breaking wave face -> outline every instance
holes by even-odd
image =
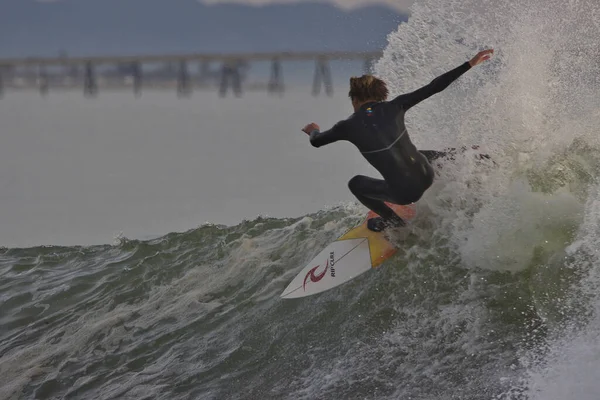
[[[477,162],[470,152],[442,165],[437,181],[420,202],[412,232],[395,257],[380,268],[324,293],[303,299],[283,300],[278,297],[290,281],[323,247],[362,219],[365,209],[351,204],[295,219],[259,219],[231,227],[209,225],[147,241],[123,240],[113,246],[0,249],[0,398],[73,399],[328,399],[599,399],[600,273],[597,245],[600,232],[600,172],[595,47],[599,33],[600,5],[590,1],[422,1],[414,5],[411,20],[389,36],[389,44],[374,71],[389,82],[392,93],[410,92],[489,46],[496,49],[494,59],[468,72],[445,91],[410,110],[407,123],[412,138],[419,148],[468,147],[477,143],[495,162]]]
[[[408,113],[408,125],[419,148],[452,147],[481,145],[483,151],[494,155],[498,167],[481,175],[480,165],[466,161],[447,169],[428,201],[447,235],[446,250],[460,258],[462,265],[471,270],[512,271],[528,281],[528,300],[513,299],[533,314],[519,322],[523,326],[537,320],[515,344],[516,361],[512,368],[519,371],[497,398],[566,399],[599,399],[600,334],[598,257],[599,191],[598,180],[599,155],[598,60],[600,2],[592,1],[514,1],[473,0],[444,2],[425,0],[414,5],[411,20],[389,36],[389,45],[374,71],[388,82],[392,93],[404,93],[413,90],[486,48],[496,49],[492,60],[469,71],[444,94],[435,96]],[[501,369],[489,376],[488,386],[503,373]]]

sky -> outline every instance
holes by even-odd
[[[412,0],[183,0],[175,2],[164,0],[110,0],[98,1],[56,0],[55,5],[41,4],[19,0],[0,0],[9,3],[9,13],[0,13],[0,54],[1,58],[40,56],[51,57],[63,51],[72,56],[76,55],[189,53],[193,52],[222,53],[285,51],[350,51],[379,50],[387,44],[387,35],[396,30],[401,21],[405,21],[408,14],[381,2],[399,2]],[[144,18],[140,18],[140,10],[144,10]],[[224,2],[239,2],[236,4],[221,4]],[[362,7],[352,9],[351,5]]]
[[[414,1],[412,0],[319,0],[322,2],[327,2],[332,3],[343,9],[351,9],[363,6],[382,5],[386,5],[396,9],[402,12],[408,12],[410,7]],[[202,3],[207,4],[217,4],[232,3],[252,5],[258,6],[279,3],[297,3],[304,0],[198,0]]]

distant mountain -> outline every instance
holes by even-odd
[[[62,50],[70,55],[145,54],[191,52],[311,51],[341,51],[377,50],[385,47],[387,34],[395,30],[408,17],[383,6],[366,7],[348,12],[327,4],[311,3],[257,7],[234,5],[206,6],[194,0],[70,0],[37,2],[33,0],[2,0],[0,15],[0,57],[55,56]]]

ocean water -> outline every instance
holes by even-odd
[[[288,127],[312,118],[326,126],[348,115],[345,98],[310,101],[304,93],[277,101],[250,96],[237,103],[221,103],[238,110],[230,116],[217,103],[204,100],[213,111],[197,110],[195,103],[173,102],[168,113],[155,95],[134,106],[141,117],[134,121],[122,115],[128,101],[101,100],[85,105],[66,96],[54,102],[52,115],[89,108],[79,123],[97,133],[87,136],[73,127],[64,133],[70,140],[43,142],[25,163],[15,153],[23,143],[4,153],[15,167],[15,186],[20,187],[18,172],[54,161],[44,150],[52,147],[60,155],[85,151],[86,169],[64,167],[63,174],[93,173],[109,196],[94,203],[104,211],[80,226],[57,229],[63,245],[29,247],[25,230],[0,252],[0,399],[357,399],[600,399],[600,271],[598,243],[600,232],[600,149],[596,54],[600,5],[592,1],[422,1],[415,3],[410,21],[389,34],[389,45],[374,71],[389,81],[394,94],[414,89],[488,46],[497,49],[493,60],[468,72],[450,88],[409,111],[410,134],[421,149],[479,145],[495,162],[477,162],[472,151],[439,166],[437,182],[418,204],[418,214],[396,256],[381,267],[318,296],[284,301],[278,297],[290,281],[322,247],[362,220],[365,210],[347,198],[324,197],[329,190],[343,197],[347,178],[366,167],[350,146],[341,145],[317,151],[306,147],[306,138],[291,133]],[[125,227],[130,223],[153,238],[123,235],[114,243],[74,246],[70,230],[87,240],[91,231],[99,242],[112,231],[98,228],[119,203],[119,193],[105,176],[114,162],[125,194],[131,185],[140,197],[123,197],[126,210],[114,210]],[[181,159],[182,186],[201,180],[195,196],[204,195],[204,184],[216,191],[214,203],[198,201],[197,210],[214,223],[202,225],[200,218],[183,212],[184,223],[167,221],[175,213],[163,199],[181,205],[168,164]],[[151,159],[130,154],[113,143],[100,146],[103,120],[109,128],[140,145]],[[48,168],[25,188],[34,191],[44,181],[57,197],[70,182]],[[26,118],[29,100],[21,99],[26,104],[5,115],[20,114],[8,136],[36,131],[37,117]],[[150,229],[135,222],[136,200],[150,211],[163,213],[165,219]],[[87,183],[67,210],[87,215],[79,200],[96,201],[93,181]],[[248,140],[203,132],[224,127],[250,127]],[[270,203],[261,203],[253,189],[268,188],[273,181]],[[230,139],[240,148],[229,157],[211,154],[213,148],[230,149]],[[162,198],[153,204],[156,194],[144,191],[154,174]],[[190,161],[195,151],[210,159],[201,171]],[[220,183],[226,179],[240,187],[250,175],[252,183],[242,192]],[[11,225],[2,224],[2,235],[21,229],[16,216]],[[132,128],[141,123],[150,140],[145,143]],[[231,214],[228,194],[244,205]],[[137,161],[145,180],[136,187]],[[7,222],[6,195],[3,187],[2,216]],[[49,209],[48,224],[62,219]],[[255,154],[261,161],[240,170]],[[187,117],[198,111],[198,121]]]
[[[356,173],[373,173],[373,169],[364,163],[349,144],[315,150],[300,129],[314,120],[325,129],[351,113],[351,105],[347,98],[347,90],[337,89],[333,98],[310,96],[311,87],[292,86],[283,98],[250,91],[241,98],[220,98],[216,92],[195,92],[190,99],[178,99],[175,90],[161,92],[147,91],[137,100],[131,92],[101,92],[96,99],[85,99],[80,92],[51,91],[45,99],[32,92],[8,92],[0,105],[2,141],[0,148],[0,245],[11,247],[27,247],[43,245],[85,245],[113,243],[115,237],[141,238],[158,237],[170,232],[181,232],[208,223],[232,225],[259,216],[294,217],[352,200],[346,183]]]

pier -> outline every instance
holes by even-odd
[[[63,56],[52,58],[35,57],[25,58],[0,59],[0,97],[9,90],[36,89],[44,96],[53,90],[81,87],[84,95],[88,97],[95,97],[100,90],[114,90],[131,89],[135,96],[140,96],[143,88],[174,88],[179,97],[189,97],[194,90],[217,88],[223,98],[230,92],[239,97],[247,90],[263,90],[271,94],[283,95],[285,91],[283,68],[284,62],[314,62],[312,96],[319,96],[322,90],[328,96],[333,96],[333,84],[330,62],[335,61],[363,61],[363,73],[370,73],[373,62],[382,56],[381,50],[371,52],[284,52],[228,54],[187,54],[120,56],[74,57]],[[256,62],[270,63],[270,75],[267,83],[245,83],[245,74],[251,64]],[[210,67],[215,64],[219,65],[216,70]]]

